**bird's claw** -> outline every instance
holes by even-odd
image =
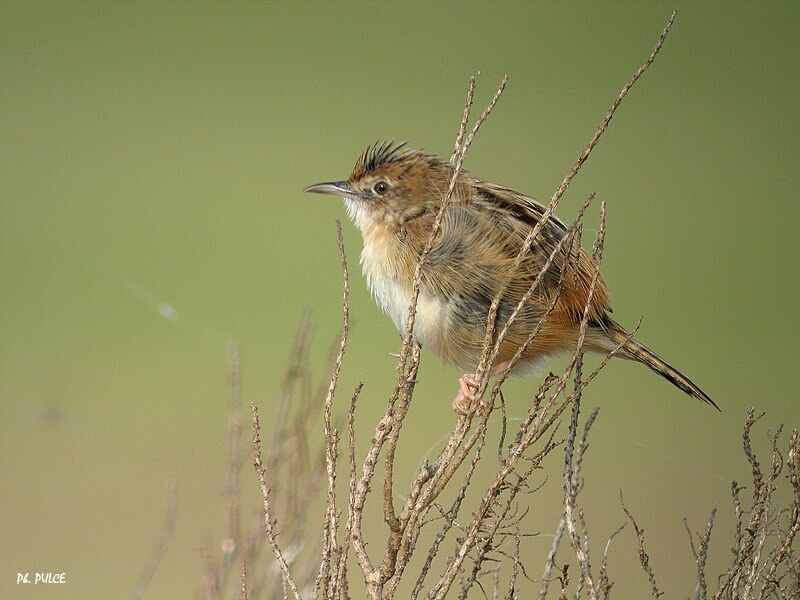
[[[474,410],[476,414],[480,415],[484,413],[487,407],[482,399],[478,401],[476,394],[479,390],[479,379],[473,374],[464,374],[459,380],[459,391],[451,406],[455,413],[461,416],[467,416]]]

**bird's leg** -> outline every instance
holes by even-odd
[[[490,375],[494,375],[506,369],[511,362],[510,360],[506,360],[498,363],[493,364],[490,370]]]
[[[452,404],[453,411],[462,416],[470,414],[476,399],[475,395],[478,390],[478,386],[479,382],[475,374],[469,373],[459,378],[459,391]]]
[[[458,414],[464,416],[468,415],[475,404],[474,411],[479,415],[484,413],[488,407],[486,402],[483,398],[475,405],[479,382],[475,374],[469,373],[459,378],[459,391],[452,404],[453,410]],[[502,361],[493,365],[489,372],[490,376],[504,370],[510,363],[510,361]]]

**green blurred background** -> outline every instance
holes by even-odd
[[[223,478],[225,466],[225,339],[240,340],[245,368],[245,399],[271,409],[296,322],[304,306],[313,308],[317,322],[315,352],[321,360],[340,326],[340,275],[333,221],[346,218],[339,200],[302,194],[307,183],[345,177],[366,144],[391,137],[449,155],[469,75],[478,74],[478,106],[487,101],[505,71],[511,76],[507,92],[476,141],[465,166],[479,175],[548,199],[621,87],[650,51],[674,4],[472,4],[50,3],[4,2],[0,10],[0,90],[2,237],[0,416],[0,597],[109,598],[127,596],[161,526],[164,481],[176,480],[179,506],[175,537],[150,590],[150,597],[188,597],[202,571],[196,547],[224,537]],[[680,518],[700,528],[714,502],[720,505],[720,527],[730,527],[729,479],[746,480],[748,471],[740,455],[742,419],[750,404],[768,412],[760,433],[782,421],[797,426],[798,318],[797,166],[800,11],[795,3],[677,3],[678,21],[659,58],[626,100],[558,211],[566,220],[591,190],[608,202],[608,236],[603,270],[614,294],[615,317],[630,326],[644,316],[640,338],[695,378],[724,409],[719,415],[632,363],[613,363],[587,395],[601,410],[587,461],[584,505],[597,544],[624,520],[617,501],[620,487],[647,530],[651,559],[668,596],[692,592],[694,567]],[[353,267],[351,342],[342,379],[341,405],[359,377],[367,381],[359,413],[361,441],[367,440],[392,382],[398,337],[390,321],[373,305],[358,269]],[[449,406],[458,373],[427,357],[414,407],[406,423],[401,478],[408,478],[422,449],[446,434],[455,420]],[[628,530],[611,552],[620,598],[645,594],[646,578],[637,570],[633,536]],[[558,458],[550,462],[552,482],[532,507],[543,531],[551,532],[559,518]],[[67,572],[64,586],[16,587],[17,571]],[[516,380],[506,387],[511,413],[521,414],[536,382]],[[346,247],[354,267],[362,242],[353,226],[345,222]],[[720,533],[712,545],[715,567],[728,557],[729,539]],[[550,541],[544,535],[531,562],[538,573]],[[258,497],[246,486],[247,514],[256,513]]]

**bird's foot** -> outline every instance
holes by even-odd
[[[452,404],[453,411],[462,416],[467,416],[473,409],[478,416],[484,414],[488,408],[488,405],[483,398],[476,403],[480,380],[474,374],[468,373],[459,378],[459,391]],[[507,368],[511,361],[503,361],[494,364],[490,370],[489,375],[494,375],[502,371]]]
[[[477,399],[476,395],[479,389],[479,380],[474,374],[470,373],[462,376],[459,380],[459,391],[452,404],[452,408],[458,415],[465,416],[469,415],[473,410],[478,414],[482,414],[486,407],[483,401],[478,401],[476,406]]]

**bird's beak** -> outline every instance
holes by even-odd
[[[307,192],[341,196],[353,196],[357,195],[356,193],[345,180],[338,182],[329,182],[316,184],[306,187],[303,191]]]

